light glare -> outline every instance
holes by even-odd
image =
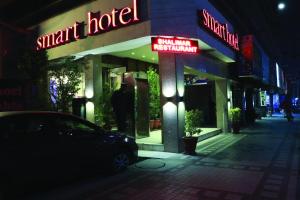
[[[281,10],[285,9],[286,5],[285,7],[285,3],[282,3],[282,2],[278,4],[278,9]]]

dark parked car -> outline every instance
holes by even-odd
[[[2,184],[7,185],[8,182],[13,180],[26,179],[30,180],[34,177],[41,177],[46,174],[54,175],[61,172],[74,170],[72,168],[87,169],[91,167],[118,172],[124,169],[137,159],[137,152],[138,148],[134,139],[123,134],[115,132],[107,132],[94,124],[72,115],[53,112],[0,112],[0,173]]]

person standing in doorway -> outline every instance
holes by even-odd
[[[134,113],[134,92],[131,88],[127,83],[122,83],[120,89],[115,91],[112,96],[111,101],[118,129],[118,131],[125,133],[125,132],[129,132],[129,135],[132,135],[128,129],[131,128],[132,124],[132,113]]]
[[[286,96],[286,97],[282,103],[280,107],[284,110],[285,117],[286,117],[288,121],[292,121],[293,120],[292,109],[292,105],[291,98],[288,96]]]

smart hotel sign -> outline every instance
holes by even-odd
[[[97,35],[106,32],[122,27],[131,25],[140,21],[138,14],[138,9],[137,0],[133,0],[133,7],[126,7],[119,9],[113,8],[111,12],[102,14],[101,12],[94,13],[90,12],[87,13],[87,21],[88,31],[87,35],[84,32],[85,28],[84,26],[84,22],[75,22],[73,26],[67,27],[64,29],[45,35],[39,37],[36,42],[37,44],[37,50],[48,49],[69,43],[83,38],[89,36]]]
[[[239,51],[239,38],[237,33],[231,33],[229,30],[228,24],[222,24],[213,17],[207,10],[203,9],[204,10],[200,10],[198,14],[200,18],[200,24],[203,28],[204,27],[210,32],[216,36],[222,41],[228,45],[232,48],[237,51]]]

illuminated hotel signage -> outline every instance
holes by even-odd
[[[136,23],[140,20],[138,14],[138,9],[137,0],[133,0],[133,7],[126,7],[119,9],[113,8],[110,13],[104,13],[98,12],[96,13],[88,12],[87,16],[87,20],[88,31],[87,35],[90,36],[99,34]],[[41,36],[37,40],[37,50],[47,49],[62,45],[67,43],[81,39],[86,37],[84,31],[84,22],[76,22],[71,26],[67,27],[64,29],[56,31],[56,32]]]
[[[239,51],[239,38],[237,33],[231,33],[229,30],[228,24],[222,24],[213,17],[207,10],[204,9],[200,11],[199,10],[200,24],[203,26],[212,33],[216,36],[221,40],[227,44],[232,48],[237,51]]]
[[[199,53],[200,49],[199,51],[198,41],[197,40],[181,39],[177,38],[157,37],[152,37],[152,51],[164,52],[177,53],[189,53],[194,54]]]

